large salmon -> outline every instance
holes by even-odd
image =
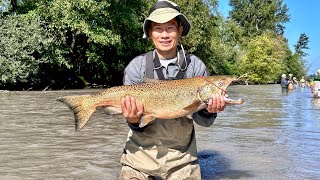
[[[222,95],[226,95],[226,89],[230,83],[236,79],[236,77],[230,76],[210,76],[206,77],[198,77],[176,80],[165,81],[161,80],[147,80],[143,83],[135,85],[127,85],[112,87],[105,90],[95,95],[73,96],[68,96],[56,99],[59,101],[67,105],[70,109],[74,111],[75,123],[75,128],[77,132],[83,127],[95,111],[97,107],[102,107],[106,109],[121,113],[121,98],[122,98],[128,95],[135,97],[138,105],[143,103],[144,107],[144,112],[140,122],[140,127],[143,127],[156,118],[163,119],[171,119],[186,116],[202,109],[206,108],[208,100],[216,94]],[[233,100],[226,97],[225,99],[226,105],[237,104],[241,104],[245,101],[243,99]]]

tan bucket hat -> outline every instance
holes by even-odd
[[[159,0],[149,11],[148,16],[145,20],[143,25],[143,29],[144,33],[143,38],[145,38],[149,36],[148,34],[148,30],[151,26],[151,22],[161,23],[165,23],[171,20],[176,17],[180,19],[180,22],[183,28],[182,36],[186,36],[189,33],[191,26],[187,18],[181,13],[180,12],[180,7],[176,4],[171,1],[165,0]]]

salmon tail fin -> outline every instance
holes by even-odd
[[[68,96],[60,98],[59,98],[56,100],[65,104],[74,112],[75,124],[75,130],[78,131],[82,129],[95,111],[96,109],[96,107],[92,105],[93,106],[89,106],[89,103],[86,103],[90,96],[89,95],[86,95],[82,96]]]

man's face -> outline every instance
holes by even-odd
[[[176,51],[178,40],[182,32],[182,26],[178,26],[178,22],[175,18],[165,23],[158,23],[152,22],[151,27],[149,31],[149,35],[151,38],[157,50],[161,55],[161,53],[170,54],[176,54]]]

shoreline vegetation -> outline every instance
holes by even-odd
[[[132,0],[124,2],[117,0],[102,1],[90,0],[25,0],[21,1],[13,0],[1,0],[0,8],[0,89],[7,90],[52,90],[109,87],[122,85],[122,77],[124,68],[135,57],[153,49],[152,42],[148,39],[142,39],[142,25],[148,10],[156,0]],[[175,0],[181,7],[181,11],[185,13],[192,25],[192,29],[187,37],[182,38],[180,42],[188,52],[198,56],[206,64],[211,75],[233,75],[240,76],[246,73],[249,84],[266,84],[279,81],[281,74],[293,74],[298,80],[305,75],[310,65],[306,64],[304,58],[308,54],[304,52],[308,47],[309,37],[302,32],[292,51],[289,46],[288,41],[284,36],[285,23],[290,21],[290,11],[283,1],[275,0],[270,1],[250,0],[241,1],[237,0],[229,0],[231,10],[228,17],[223,17],[218,8],[219,0],[194,1],[182,0]]]

